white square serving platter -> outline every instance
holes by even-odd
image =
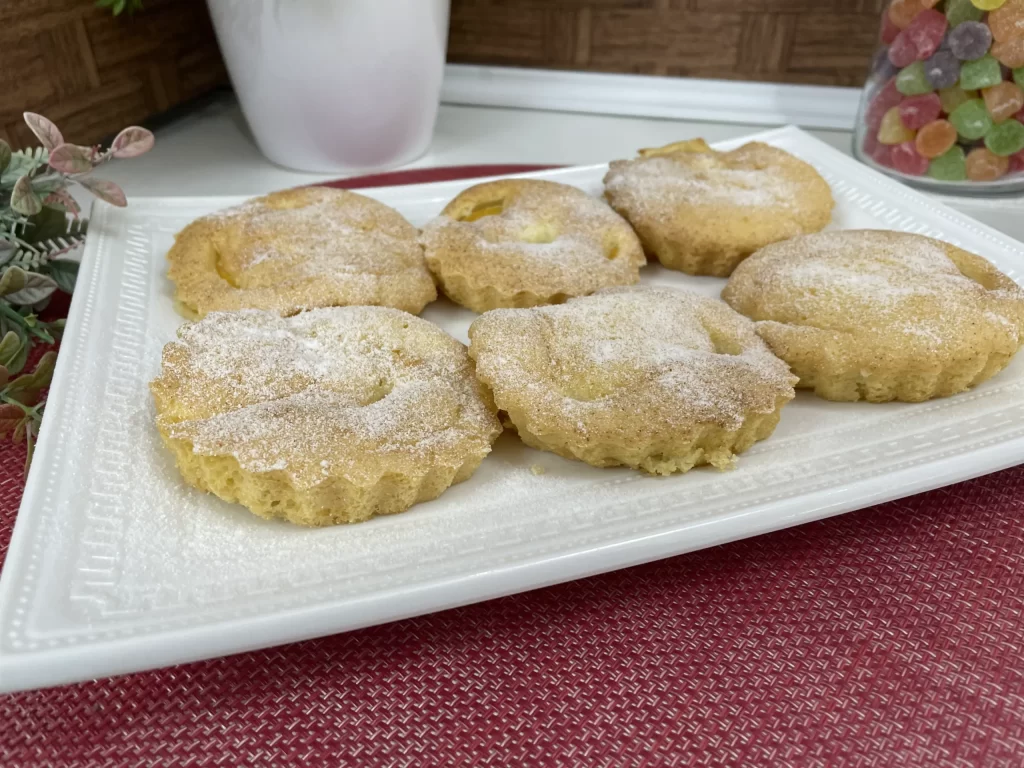
[[[694,550],[838,514],[1024,462],[1024,354],[993,380],[957,397],[920,404],[838,404],[801,394],[785,409],[776,434],[741,457],[733,472],[702,469],[670,478],[652,478],[626,469],[597,469],[528,448],[506,434],[471,480],[406,513],[353,526],[308,530],[262,519],[183,485],[156,432],[147,383],[158,371],[160,352],[182,322],[173,309],[163,258],[177,230],[200,214],[240,202],[234,198],[135,199],[126,210],[97,205],[42,431],[0,585],[0,690],[11,691],[124,673],[304,639],[450,608]],[[1024,245],[884,177],[793,127],[723,143],[725,149],[755,138],[783,148],[814,164],[831,185],[838,204],[832,227],[894,229],[931,235],[983,255],[1020,283],[1024,274]],[[395,207],[419,226],[438,213],[447,200],[477,180],[371,190],[364,192]],[[474,314],[440,300],[423,313],[463,341]],[[644,282],[686,286],[717,296],[725,281],[687,276],[649,265]],[[605,165],[527,174],[569,183],[599,195]]]

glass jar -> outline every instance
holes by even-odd
[[[954,194],[991,194],[1024,191],[1024,0],[891,0],[882,14],[880,40],[861,98],[854,139],[854,153],[860,160],[911,185]]]

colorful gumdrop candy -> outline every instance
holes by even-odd
[[[926,158],[933,159],[945,154],[957,141],[958,133],[951,123],[946,120],[934,120],[921,128],[915,138],[915,146],[919,154]]]
[[[992,44],[992,35],[987,25],[982,22],[974,21],[968,21],[960,24],[951,30],[947,40],[950,51],[962,61],[972,61],[982,58],[988,51]]]
[[[894,25],[901,29],[907,28],[915,16],[927,7],[936,3],[927,3],[920,0],[893,0],[888,10],[887,14]]]
[[[917,13],[907,27],[897,34],[890,45],[887,54],[890,61],[897,67],[905,67],[915,61],[927,59],[938,51],[943,41],[948,24],[946,18],[943,14],[929,8],[924,8]]]
[[[861,157],[910,177],[926,175],[943,182],[991,182],[1011,171],[1024,177],[1024,0],[889,0],[879,33],[883,44],[872,61],[862,121],[865,128],[859,149]]]
[[[896,38],[901,30],[892,20],[887,12],[882,15],[882,23],[880,33],[881,42],[886,45],[891,44]]]
[[[961,68],[960,86],[966,90],[975,90],[993,86],[1002,81],[1002,72],[998,61],[991,56],[986,55],[977,60],[964,62]]]
[[[1024,38],[1016,38],[1011,40],[993,44],[991,51],[991,55],[1000,63],[1010,68],[1017,68],[1024,67]]]
[[[878,129],[877,138],[880,143],[890,145],[900,144],[914,139],[916,133],[902,124],[898,107],[894,107],[885,113]]]
[[[887,167],[891,167],[891,154],[892,146],[880,143],[875,135],[870,133],[865,136],[863,144],[865,154],[876,162]]]
[[[960,61],[951,51],[939,50],[924,62],[925,76],[932,87],[938,89],[948,88],[956,85],[960,76]]]
[[[1014,119],[1010,119],[993,127],[985,136],[985,147],[995,155],[1002,157],[1008,157],[1024,149],[1024,125]]]
[[[902,69],[896,77],[895,82],[897,90],[901,93],[908,96],[930,93],[933,89],[926,76],[923,62],[916,61],[910,65]]]
[[[929,160],[918,153],[913,141],[909,141],[892,147],[891,154],[891,166],[902,173],[910,175],[922,175],[928,171]]]
[[[886,113],[892,108],[899,105],[904,97],[897,90],[894,79],[886,83],[871,99],[865,117],[866,124],[873,129],[877,129]]]
[[[983,93],[983,100],[995,123],[1000,123],[1014,116],[1024,107],[1024,91],[1014,83],[1006,81],[985,89]]]
[[[945,15],[933,9],[926,9],[917,14],[902,34],[910,38],[917,50],[919,59],[926,59],[938,50],[943,41],[948,24]]]
[[[930,162],[928,170],[928,175],[936,179],[946,181],[962,181],[967,178],[966,165],[966,158],[964,150],[958,146],[953,146],[946,152]]]
[[[952,87],[939,90],[938,93],[943,112],[950,114],[958,107],[965,102],[978,97],[977,92],[973,91],[968,92],[957,86]],[[893,82],[893,87],[895,90],[895,85]]]
[[[884,82],[895,76],[898,72],[900,68],[895,66],[888,57],[888,49],[884,48],[880,48],[872,58],[870,82]]]
[[[958,106],[949,116],[949,120],[956,129],[959,135],[969,140],[982,139],[992,128],[994,123],[983,101],[979,99],[973,99]]]
[[[969,0],[947,0],[945,10],[949,26],[952,28],[966,21],[979,21],[984,17],[984,12]]]
[[[1024,0],[1009,0],[1002,7],[990,13],[987,22],[995,40],[1002,42],[1024,36]]]
[[[890,62],[896,67],[901,69],[920,59],[917,47],[913,40],[906,34],[906,30],[900,32],[895,41],[888,48],[887,55]]]
[[[907,128],[918,130],[927,124],[937,119],[941,112],[941,103],[937,94],[929,93],[906,98],[898,106],[901,121]]]
[[[972,149],[966,159],[966,169],[967,177],[973,181],[993,181],[999,179],[1008,172],[1010,162],[1008,157],[997,156],[984,147]]]
[[[902,69],[918,59],[918,53],[916,45],[910,37],[906,35],[904,30],[899,33],[893,42],[889,47],[887,53],[888,58],[893,65]]]

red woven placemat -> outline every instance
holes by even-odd
[[[646,765],[1011,767],[1024,766],[1024,466],[980,479],[817,523],[632,569],[435,615],[264,651],[64,688],[0,697],[0,766],[183,766],[286,765],[421,766]],[[6,548],[21,492],[23,448],[0,442],[0,551]]]

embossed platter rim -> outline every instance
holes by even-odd
[[[346,529],[304,533],[260,521],[179,486],[153,438],[145,386],[160,348],[179,321],[170,310],[161,257],[175,230],[194,215],[237,202],[237,198],[136,200],[125,212],[98,205],[39,446],[0,585],[0,691],[35,687],[204,658],[365,626],[460,605],[710,546],[900,497],[1020,463],[1024,457],[1024,361],[969,394],[915,406],[826,405],[804,394],[786,410],[776,436],[751,450],[731,474],[703,471],[661,482],[623,470],[598,471],[526,449],[506,436],[473,480],[404,515]],[[870,170],[794,128],[722,143],[725,148],[755,138],[782,146],[817,165],[837,193],[837,225],[904,229],[941,237],[988,256],[1020,283],[1024,264],[1024,246]],[[479,179],[367,191],[422,224],[459,190]],[[525,174],[569,182],[598,193],[604,165]],[[439,302],[424,314],[461,336],[474,315]],[[688,278],[651,266],[644,280],[690,285],[713,295],[722,281]],[[259,559],[266,573],[252,577],[249,559]],[[535,462],[548,469],[539,479],[526,470]]]

